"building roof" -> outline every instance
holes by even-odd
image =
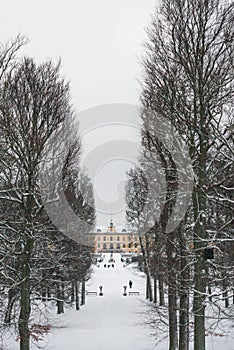
[[[93,232],[93,234],[97,234],[104,235],[102,234],[109,235],[117,235],[132,234],[132,232],[131,232],[126,229],[122,227],[116,228],[111,219],[109,226],[106,228],[101,227],[97,228],[96,232]]]

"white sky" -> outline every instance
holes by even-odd
[[[118,102],[137,103],[139,87],[137,81],[140,76],[139,60],[143,51],[142,44],[145,36],[144,29],[149,23],[150,17],[154,10],[154,0],[102,0],[84,1],[78,0],[56,1],[8,0],[1,4],[0,23],[0,40],[5,41],[11,37],[15,37],[19,32],[28,36],[31,41],[23,51],[41,61],[50,58],[55,59],[62,58],[63,68],[64,73],[71,81],[75,107],[79,111],[102,103]]]
[[[48,1],[8,0],[1,4],[0,21],[0,41],[4,42],[20,33],[27,36],[30,40],[29,44],[22,49],[22,53],[32,56],[39,62],[50,58],[55,61],[61,58],[63,74],[71,81],[72,95],[75,109],[79,112],[94,106],[113,102],[138,104],[138,100],[140,88],[138,81],[141,76],[140,60],[144,51],[143,44],[145,37],[144,29],[150,22],[150,17],[154,10],[155,0],[121,0],[115,1],[111,0],[87,1],[76,0],[58,1],[52,0]],[[123,179],[123,169],[121,169],[120,179]],[[113,187],[113,196],[116,191]],[[104,220],[98,224],[104,224]]]

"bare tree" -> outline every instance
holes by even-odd
[[[17,233],[20,244],[18,250],[19,257],[20,297],[20,313],[18,322],[20,343],[21,350],[29,350],[30,338],[29,320],[31,308],[30,294],[31,290],[31,264],[33,247],[40,234],[41,229],[38,218],[43,208],[43,204],[40,199],[38,186],[39,166],[42,159],[47,140],[62,124],[65,120],[71,118],[73,112],[70,104],[69,87],[61,77],[59,72],[60,64],[54,66],[50,61],[37,66],[32,59],[24,58],[17,66],[5,76],[1,91],[1,104],[0,111],[1,133],[3,141],[6,146],[3,162],[5,170],[2,174],[1,200],[11,203],[15,203],[20,214],[18,223],[7,221],[5,226],[10,230]]]
[[[146,216],[148,212],[145,208],[147,202],[148,192],[148,188],[147,181],[142,170],[137,167],[135,169],[131,169],[128,173],[128,182],[126,188],[126,200],[127,206],[126,215],[127,221],[131,226],[136,228],[138,235],[142,253],[143,254],[144,264],[147,279],[146,280],[146,298],[152,301],[153,299],[150,271],[149,262],[149,243],[148,236],[145,231],[145,223],[148,221]]]
[[[21,47],[27,43],[27,39],[23,36],[19,34],[15,39],[10,40],[6,43],[0,45],[0,79],[1,83],[7,73],[11,70],[15,68],[17,64],[17,54]]]
[[[148,31],[148,41],[146,45],[146,56],[144,60],[144,65],[146,76],[143,83],[142,102],[145,111],[149,108],[155,112],[156,116],[168,119],[180,134],[188,147],[193,166],[194,176],[193,207],[193,228],[195,259],[194,282],[194,350],[205,350],[205,307],[207,276],[206,261],[204,257],[204,252],[210,239],[207,230],[208,198],[211,184],[210,177],[211,170],[210,166],[214,161],[217,148],[217,138],[221,140],[223,145],[228,143],[223,133],[223,124],[230,111],[233,93],[233,4],[224,3],[218,0],[210,0],[180,1],[164,0],[158,14],[153,18],[151,26]],[[154,123],[153,118],[147,118],[143,113],[143,120],[147,124],[145,129],[149,130]],[[170,350],[177,350],[177,345],[171,338]],[[151,138],[154,143],[154,132]],[[187,343],[184,348],[189,348]]]

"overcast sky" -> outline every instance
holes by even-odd
[[[1,3],[0,22],[0,40],[3,42],[16,36],[19,32],[29,38],[29,44],[23,48],[22,53],[32,56],[38,61],[42,61],[51,58],[55,61],[61,58],[63,74],[70,80],[71,84],[73,101],[75,109],[80,112],[94,106],[109,103],[126,103],[137,104],[140,90],[138,80],[141,76],[141,68],[139,62],[144,51],[143,44],[145,37],[144,29],[150,22],[150,16],[154,13],[155,0],[94,0],[90,1],[72,0],[63,1],[47,0],[36,1],[24,0],[9,0]],[[120,178],[123,179],[123,174],[126,169],[122,161]],[[99,220],[98,225],[104,224],[104,220]],[[89,144],[89,137],[84,141]]]

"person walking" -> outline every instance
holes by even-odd
[[[130,290],[132,287],[133,283],[130,279],[129,284]]]

